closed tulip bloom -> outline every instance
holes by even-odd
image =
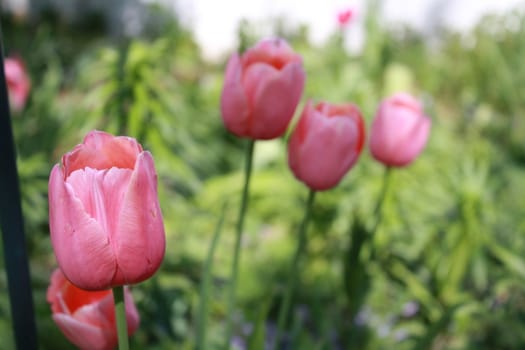
[[[140,144],[134,139],[127,137],[116,137],[104,132],[92,131],[87,135],[82,143],[63,156],[61,165],[55,165],[51,172],[49,183],[49,207],[51,240],[58,263],[63,272],[70,281],[80,288],[88,290],[100,290],[122,285],[137,283],[149,278],[159,268],[165,253],[165,236],[162,216],[159,204],[157,190],[157,177],[152,156],[149,152],[143,150]]]
[[[379,107],[371,128],[370,145],[370,151],[374,158],[379,161],[388,166],[401,167],[408,165],[422,152],[427,142],[431,125],[431,119],[424,115],[421,105],[415,98],[405,93],[398,93],[383,100]]]
[[[291,135],[288,147],[288,157],[289,165],[295,176],[313,190],[326,190],[336,186],[357,160],[362,150],[365,138],[364,123],[359,109],[354,104],[332,104],[324,102],[319,103],[315,106],[308,102],[295,129]]]
[[[115,306],[111,290],[99,291],[87,291],[79,288],[68,281],[60,269],[56,269],[51,276],[51,282],[47,292],[47,301],[51,304],[52,318],[64,334],[66,338],[81,349],[90,350],[110,350],[115,348],[118,343],[115,314]],[[139,316],[130,291],[126,286],[124,293],[127,324],[129,337],[135,332],[139,324]]]
[[[284,134],[297,106],[303,91],[305,76],[301,56],[295,53],[283,39],[268,39],[260,42],[241,56],[237,54],[232,55],[227,65],[224,84],[221,99],[221,110],[224,123],[227,129],[237,136],[255,139],[271,139],[279,137]]]
[[[5,77],[7,85],[10,105],[13,110],[18,111],[22,110],[28,98],[30,90],[30,80],[23,63],[20,59],[7,57],[4,62],[4,67]]]

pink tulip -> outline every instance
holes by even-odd
[[[4,65],[4,69],[7,85],[10,105],[13,110],[18,111],[22,110],[28,98],[30,89],[30,80],[23,63],[19,58],[5,58]]]
[[[56,269],[51,276],[51,282],[47,292],[47,301],[51,304],[52,317],[67,339],[80,348],[87,350],[113,350],[118,343],[116,327],[115,310],[114,301],[111,290],[99,291],[87,291],[79,288],[68,281],[60,269]],[[125,286],[125,304],[128,333],[129,337],[135,332],[139,325],[139,315],[134,303],[131,292]]]
[[[283,39],[268,39],[260,42],[254,47],[248,50],[241,56],[237,54],[232,55],[227,65],[225,79],[221,99],[221,107],[222,117],[226,128],[237,136],[255,139],[271,139],[279,137],[285,132],[294,113],[303,91],[305,77],[301,56],[295,53]]]
[[[357,160],[362,150],[365,138],[364,123],[359,109],[351,103],[335,105],[323,101],[315,106],[308,102],[295,129],[291,135],[288,147],[288,160],[290,168],[298,179],[314,190],[326,190],[336,186]]]
[[[162,216],[157,195],[157,177],[152,156],[134,139],[127,137],[116,137],[100,131],[92,131],[85,137],[84,142],[62,157],[62,166],[56,164],[51,173],[49,183],[49,204],[51,240],[59,266],[70,281],[80,288],[88,290],[101,290],[116,286],[141,282],[154,274],[161,264],[165,250],[165,236]]]
[[[422,151],[426,144],[429,134],[431,124],[431,120],[424,115],[420,103],[415,98],[405,93],[398,93],[382,101],[380,105],[375,118],[372,124],[370,140],[370,150],[374,158],[388,166],[401,167],[410,164]]]

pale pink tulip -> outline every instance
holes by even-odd
[[[66,338],[81,349],[90,350],[110,350],[115,348],[118,343],[118,338],[116,328],[115,310],[114,301],[111,290],[99,291],[87,291],[79,288],[68,281],[60,269],[56,269],[51,276],[51,282],[47,292],[47,301],[51,304],[52,318],[64,334]],[[125,287],[124,293],[128,333],[129,337],[135,332],[139,325],[139,315],[134,303],[132,295],[129,289]]]
[[[7,57],[4,61],[4,69],[8,92],[10,105],[13,110],[18,111],[22,110],[26,103],[30,91],[31,83],[23,62],[18,58],[11,58]]]
[[[427,142],[431,125],[431,119],[424,115],[420,102],[410,95],[405,93],[398,93],[383,100],[379,107],[371,128],[370,145],[370,151],[374,158],[379,161],[388,166],[401,167],[410,164],[423,150]]]
[[[288,147],[288,157],[289,165],[295,176],[313,190],[326,190],[336,186],[357,160],[362,150],[365,138],[365,132],[364,123],[359,109],[354,104],[332,104],[324,102],[319,103],[315,106],[308,102],[295,129],[291,135]]]
[[[134,139],[127,137],[116,137],[100,131],[92,131],[85,137],[84,142],[62,157],[62,165],[55,165],[51,173],[49,183],[49,207],[51,240],[58,263],[67,278],[78,287],[88,290],[100,290],[116,286],[141,282],[154,274],[161,264],[165,251],[165,236],[162,216],[159,204],[157,190],[157,177],[152,156]]]
[[[301,56],[295,53],[283,39],[268,39],[260,42],[241,56],[237,54],[232,55],[227,65],[224,85],[221,97],[221,109],[223,121],[227,129],[237,136],[255,139],[271,139],[279,137],[284,134],[297,106],[303,91],[305,78]]]

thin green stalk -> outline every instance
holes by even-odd
[[[113,288],[113,294],[115,305],[115,312],[117,327],[118,340],[119,346],[119,350],[128,350],[129,348],[128,336],[126,314],[125,308],[124,291],[124,286],[118,286]]]
[[[202,282],[200,292],[200,308],[197,322],[196,345],[196,350],[205,350],[206,344],[206,329],[208,309],[208,304],[209,298],[208,298],[212,272],[212,264],[217,244],[221,233],[225,215],[226,203],[222,209],[221,214],[213,235],[212,241],[210,245],[205,263],[203,267],[202,278]]]
[[[392,177],[392,168],[388,166],[385,168],[385,172],[383,176],[383,183],[381,187],[381,191],[377,200],[376,206],[374,210],[374,215],[375,221],[371,231],[370,232],[370,241],[374,241],[376,239],[377,231],[383,220],[383,206],[385,202],[386,195],[388,191]],[[376,249],[373,243],[372,245],[371,257],[374,257],[376,253]]]
[[[303,219],[299,228],[297,244],[295,254],[294,254],[288,275],[288,283],[283,300],[281,304],[278,316],[278,327],[277,332],[273,340],[273,344],[271,349],[276,349],[276,346],[279,342],[282,333],[286,324],[289,311],[294,290],[297,282],[299,261],[305,249],[307,239],[306,234],[308,225],[312,210],[316,192],[310,189],[306,205]]]
[[[383,207],[391,179],[392,167],[386,167],[384,172],[382,188],[378,198],[374,212],[375,222],[373,227],[371,231],[372,240],[378,228],[382,221],[383,217],[382,210],[383,212]]]
[[[126,70],[126,63],[128,59],[129,49],[130,44],[128,39],[124,39],[125,41],[121,45],[119,49],[119,57],[118,59],[116,76],[118,83],[117,99],[118,117],[117,121],[118,123],[117,127],[119,135],[127,135],[129,131],[128,128],[128,113],[126,110],[127,101],[130,93],[129,88],[126,84],[126,78],[125,80]]]
[[[245,178],[236,230],[234,253],[233,259],[231,280],[228,298],[227,313],[227,321],[225,335],[226,336],[225,340],[226,342],[225,349],[230,349],[230,341],[233,331],[233,317],[236,298],[236,290],[238,275],[238,268],[240,257],[240,250],[245,216],[248,205],[248,200],[249,186],[251,175],[253,154],[254,152],[255,140],[250,140],[246,152],[245,174]]]

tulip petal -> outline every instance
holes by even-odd
[[[138,327],[140,322],[140,317],[136,307],[129,287],[124,287],[125,308],[128,331],[128,336],[134,333]],[[110,292],[109,295],[101,300],[96,304],[97,308],[96,311],[103,315],[104,320],[100,323],[100,327],[106,324],[109,327],[116,327],[114,300],[113,296]],[[84,315],[80,315],[80,312],[74,315],[77,318],[86,317],[86,321],[91,317],[87,314],[94,310],[86,309],[81,311]],[[97,321],[92,319],[91,323],[96,325]]]
[[[65,281],[67,281],[61,270],[57,268],[53,272],[50,279],[50,284],[47,291],[46,295],[46,299],[49,304],[50,302],[51,308],[53,313],[63,313],[67,311],[67,307],[65,308],[63,307],[64,303],[58,300],[61,293],[61,289]]]
[[[112,277],[116,269],[116,260],[110,245],[109,238],[101,225],[87,213],[81,201],[75,194],[73,187],[64,181],[62,169],[56,164],[51,173],[49,187],[49,211],[51,240],[58,263],[66,277],[73,283],[82,289],[91,290],[107,289],[110,285]],[[89,270],[85,269],[89,265]],[[89,274],[84,272],[89,271]]]
[[[80,348],[87,350],[112,350],[117,344],[116,332],[112,330],[98,327],[81,321],[74,318],[73,316],[59,313],[60,314],[53,314],[52,317],[55,322],[69,340]]]
[[[241,72],[240,59],[238,55],[234,54],[231,57],[227,65],[223,90],[221,96],[221,113],[224,123],[228,130],[238,136],[247,136],[248,126],[250,114],[247,98],[241,83]]]
[[[431,119],[427,117],[418,120],[418,122],[412,125],[412,129],[407,131],[405,135],[401,137],[394,148],[392,157],[395,163],[400,166],[407,165],[415,159],[423,150],[426,145],[431,125]]]
[[[296,54],[285,40],[280,38],[263,39],[253,47],[247,50],[242,57],[242,65],[245,67],[258,62],[263,62],[279,70],[283,68],[287,63],[296,62],[302,65],[302,59],[300,55]]]
[[[123,206],[118,221],[118,227],[111,240],[117,259],[117,272],[113,280],[113,285],[120,285],[138,283],[148,278],[157,270],[161,263],[165,252],[165,236],[162,215],[158,201],[157,186],[157,178],[152,157],[149,152],[143,152],[139,156],[129,184],[128,190],[123,201]]]
[[[75,194],[81,201],[87,213],[100,224],[110,238],[115,231],[118,225],[118,221],[124,198],[126,192],[132,175],[132,170],[128,169],[113,168],[106,170],[97,170],[89,168],[74,171],[67,179],[67,183],[73,187]]]
[[[87,167],[95,169],[108,169],[112,167],[121,168],[133,169],[137,158],[138,154],[142,152],[142,147],[135,139],[123,136],[115,137],[113,135],[100,131],[95,130],[88,133],[84,139],[83,143],[77,146],[63,157],[62,161],[64,165],[64,174],[67,178],[73,171]]]
[[[53,273],[51,277],[51,282],[46,295],[47,300],[51,305],[52,313],[66,313],[70,314],[74,313],[85,304],[90,304],[99,302],[102,299],[108,296],[112,299],[110,290],[96,291],[89,291],[81,289],[72,284],[65,276],[58,267]]]
[[[252,114],[251,135],[257,135],[257,139],[271,139],[281,136],[286,130],[290,121],[293,116],[303,90],[305,76],[301,64],[294,62],[287,65],[284,69],[273,74],[253,74],[259,79],[258,88],[252,100],[253,116]],[[261,64],[254,64],[250,69],[254,66],[261,66]]]
[[[248,99],[249,104],[253,107],[260,92],[267,80],[268,81],[278,79],[280,71],[276,69],[272,66],[265,63],[254,63],[245,69],[242,79],[242,85]]]
[[[90,304],[88,299],[87,303],[83,305],[72,314],[75,319],[83,323],[92,325],[99,328],[111,330],[116,325],[115,320],[115,316],[113,296],[111,290],[105,297]]]

